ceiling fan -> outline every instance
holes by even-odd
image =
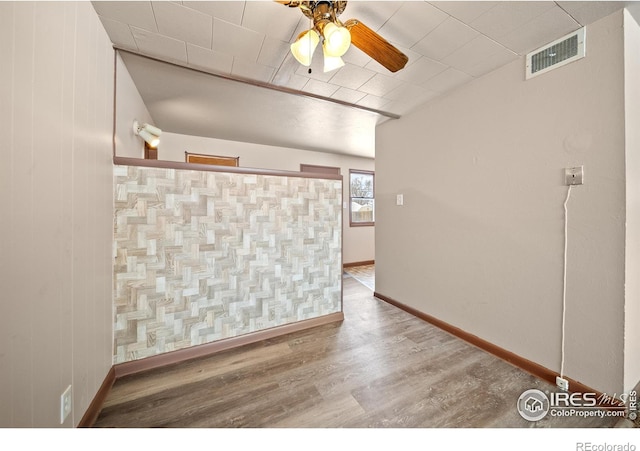
[[[347,1],[330,1],[326,0],[316,1],[274,0],[288,7],[298,7],[306,17],[313,21],[313,27],[300,34],[291,46],[291,52],[298,62],[306,66],[310,65],[314,50],[319,43],[321,36],[324,58],[324,71],[327,72],[345,65],[341,58],[352,44],[368,55],[390,71],[395,72],[405,67],[408,60],[407,56],[370,28],[357,19],[350,19],[343,23],[337,18],[347,6]]]

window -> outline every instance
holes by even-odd
[[[350,170],[350,226],[373,226],[375,222],[375,203],[374,196],[375,192],[374,183],[374,172],[370,171]]]
[[[239,167],[239,157],[232,157],[201,154],[185,152],[185,161],[189,163],[204,164],[224,166],[228,166]]]
[[[311,172],[316,173],[329,174],[340,175],[341,171],[339,167],[334,167],[322,166],[307,164],[300,164],[300,172]]]

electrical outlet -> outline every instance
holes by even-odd
[[[556,377],[556,382],[557,386],[563,390],[568,391],[569,387],[569,381],[559,376]]]
[[[68,416],[71,412],[72,408],[72,388],[70,384],[61,396],[60,401],[60,424],[63,424]]]
[[[580,167],[565,168],[565,185],[582,185],[584,182],[584,171],[583,166],[578,166]]]

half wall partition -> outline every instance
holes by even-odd
[[[114,365],[256,333],[318,318],[342,319],[342,177],[333,175],[216,167],[204,165],[144,160],[115,157],[114,176]]]

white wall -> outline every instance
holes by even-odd
[[[144,141],[133,133],[133,124],[136,120],[141,124],[147,123],[155,125],[120,55],[117,53],[116,74],[116,118],[115,143],[117,155],[123,157],[140,158],[144,158]]]
[[[158,149],[159,159],[164,160],[185,162],[185,152],[209,154],[225,156],[240,157],[239,164],[243,167],[295,171],[300,171],[300,164],[309,164],[342,168],[344,200],[348,206],[349,193],[349,169],[375,170],[375,161],[371,159],[295,149],[184,135],[163,132],[160,145]],[[375,232],[374,227],[349,227],[348,209],[343,209],[343,263],[352,263],[373,260],[375,256]]]
[[[640,4],[635,4],[626,11],[624,17],[625,39],[625,117],[626,126],[625,130],[626,148],[626,215],[627,219],[626,232],[626,295],[625,318],[625,363],[624,386],[626,391],[631,390],[640,380],[640,280],[638,276],[640,272],[640,129],[637,124],[640,124],[640,61]]]
[[[77,426],[112,365],[112,268],[111,264],[113,215],[112,136],[113,120],[113,48],[90,2],[0,2],[0,172],[0,282],[2,302],[0,321],[0,427],[59,427],[60,396],[69,384],[73,386],[73,413],[62,426]]]
[[[560,371],[564,229],[563,203],[568,189],[563,183],[563,168],[584,165],[587,183],[574,189],[569,202],[569,235],[565,375],[598,390],[619,394],[623,388],[623,349],[625,261],[625,159],[622,13],[618,12],[588,27],[586,58],[525,82],[522,58],[399,120],[386,123],[377,128],[376,151],[378,215],[376,227],[376,291],[458,327],[555,371]],[[404,193],[405,207],[395,206],[395,196]]]

